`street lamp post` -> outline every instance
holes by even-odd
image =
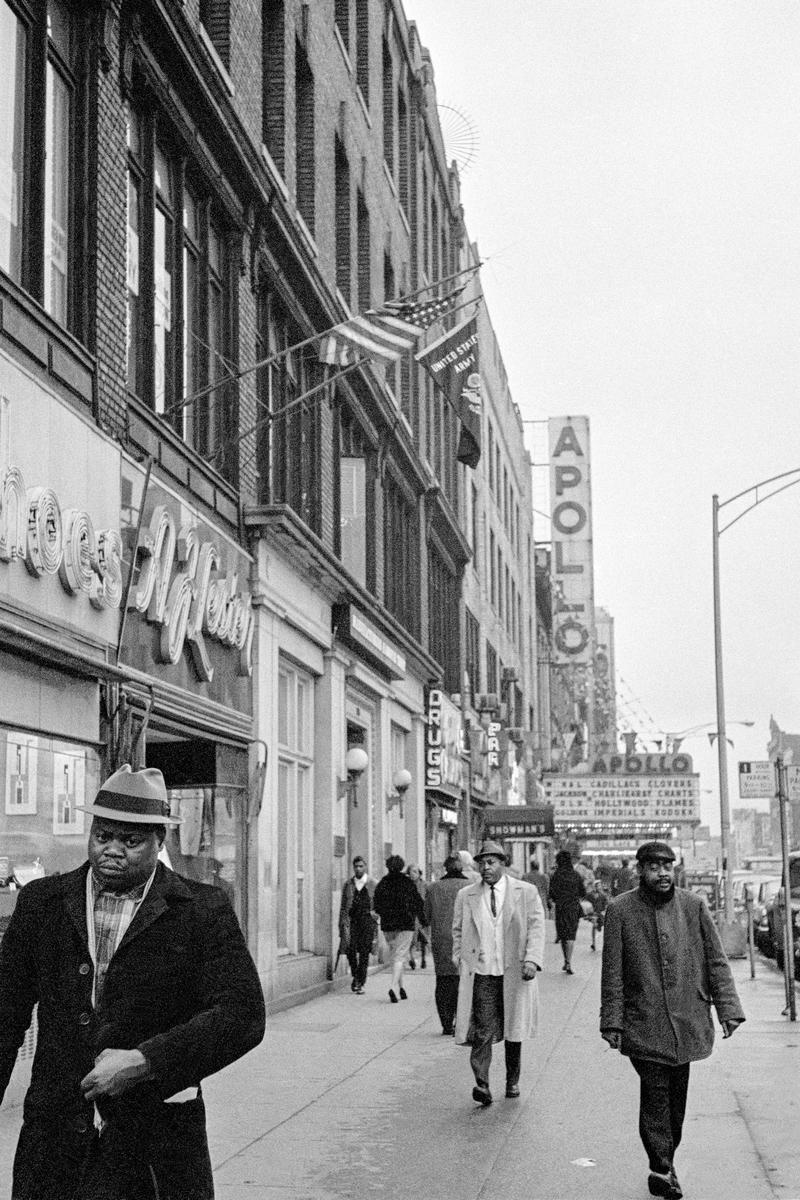
[[[732,863],[729,851],[730,831],[730,809],[728,787],[724,692],[721,635],[720,577],[719,560],[719,540],[722,534],[753,508],[775,495],[800,482],[800,467],[761,481],[720,503],[717,493],[712,496],[713,603],[716,695],[720,804],[721,854],[725,876],[725,923],[729,926],[733,922]],[[720,526],[720,512],[729,505],[746,497],[747,501],[741,511],[724,525]],[[772,489],[762,496],[760,492],[766,488]]]

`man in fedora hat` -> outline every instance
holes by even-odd
[[[260,981],[229,902],[218,889],[179,877],[158,861],[167,825],[173,825],[163,775],[156,769],[133,771],[127,765],[114,772],[85,811],[92,815],[87,862],[76,871],[32,881],[22,889],[0,949],[0,1098],[5,1090],[20,1046],[38,1003],[38,1040],[14,1167],[13,1200],[212,1200],[214,1193],[200,1082],[246,1053],[264,1037],[265,1011]]]
[[[486,840],[474,857],[483,878],[457,892],[453,920],[453,961],[460,971],[455,1031],[456,1042],[471,1045],[470,1063],[475,1079],[472,1099],[485,1106],[492,1104],[489,1077],[493,1042],[505,1041],[506,1097],[516,1098],[520,1096],[521,1042],[535,1035],[538,1012],[538,992],[536,977],[544,962],[545,915],[537,887],[506,874],[507,857],[501,844]]]
[[[637,849],[639,887],[612,898],[606,911],[602,968],[600,1032],[606,1043],[629,1058],[640,1079],[639,1132],[649,1159],[649,1193],[675,1200],[683,1196],[673,1161],[682,1136],[691,1062],[710,1056],[715,1038],[710,1006],[714,1006],[726,1039],[745,1019],[718,932],[703,900],[690,891],[675,888],[673,877],[675,854],[667,842],[650,840]]]

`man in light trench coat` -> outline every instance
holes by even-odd
[[[483,879],[459,891],[456,897],[453,921],[453,961],[460,971],[455,1033],[456,1043],[472,1045],[470,1062],[475,1078],[472,1099],[485,1106],[492,1104],[489,1077],[493,1043],[505,1040],[506,1096],[514,1099],[520,1096],[521,1042],[536,1034],[538,1011],[538,991],[536,976],[544,961],[545,915],[537,887],[506,874],[507,859],[503,847],[495,841],[485,841],[475,858]]]
[[[712,1004],[727,1039],[745,1019],[719,935],[704,901],[692,892],[673,886],[674,853],[668,843],[650,840],[636,850],[640,887],[612,898],[606,911],[602,969],[600,1034],[610,1046],[629,1058],[640,1079],[639,1132],[650,1162],[649,1192],[670,1200],[680,1200],[683,1194],[672,1162],[682,1136],[691,1062],[710,1056],[714,1039]]]

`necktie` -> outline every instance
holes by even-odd
[[[491,913],[493,917],[497,916],[496,900],[495,893],[495,885],[490,885],[490,903]]]

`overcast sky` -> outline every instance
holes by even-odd
[[[467,226],[487,263],[481,275],[515,399],[526,420],[585,413],[591,420],[596,600],[615,617],[617,666],[633,723],[672,732],[715,719],[711,565],[711,495],[725,499],[779,472],[800,466],[800,2],[791,0],[413,0],[404,5],[432,56],[439,102],[465,111],[478,130],[478,155],[461,179]],[[765,758],[770,714],[789,732],[800,732],[800,485],[752,511],[722,537],[722,613],[727,717],[756,721],[753,730],[731,726],[731,804],[737,807],[736,760]],[[704,820],[719,828],[716,760],[704,737],[685,742],[702,774]]]

